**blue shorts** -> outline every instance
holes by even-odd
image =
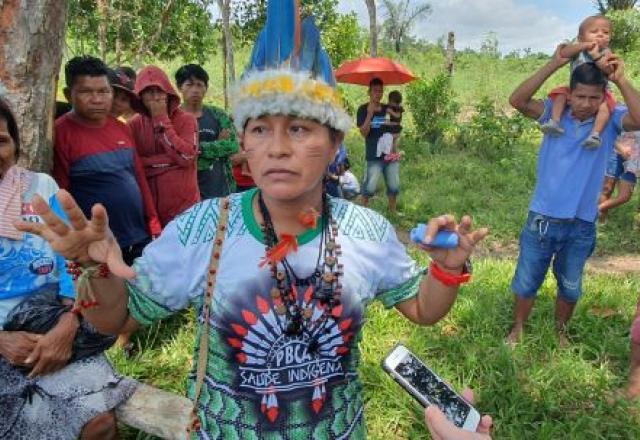
[[[607,167],[605,175],[610,178],[625,181],[635,186],[637,179],[636,174],[631,172],[626,172],[624,169],[624,158],[620,155],[613,151],[609,158],[607,163]]]
[[[521,233],[520,240],[520,253],[514,277],[511,284],[512,291],[521,298],[534,298],[545,279],[549,266],[553,260],[553,271],[558,287],[558,295],[567,302],[576,303],[582,294],[582,278],[586,261],[593,253],[596,243],[596,223],[577,219],[570,220],[556,219],[538,214],[533,212],[529,212],[527,222]]]
[[[376,192],[380,178],[384,177],[386,187],[388,196],[397,196],[400,191],[399,166],[399,161],[390,162],[386,162],[382,159],[368,160],[364,181],[362,187],[362,195],[366,197],[372,197]]]

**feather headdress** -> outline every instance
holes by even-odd
[[[248,119],[269,115],[290,115],[312,119],[345,133],[351,126],[351,119],[343,107],[341,99],[335,87],[336,83],[330,59],[321,43],[319,31],[312,16],[301,21],[299,0],[269,0],[267,7],[267,21],[257,40],[249,63],[241,79],[235,86],[233,97],[233,113],[235,126],[241,132]]]

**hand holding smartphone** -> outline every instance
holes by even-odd
[[[382,363],[383,369],[388,373],[423,406],[436,405],[454,425],[465,430],[475,432],[480,422],[481,415],[472,405],[454,391],[452,387],[435,374],[432,370],[405,347],[399,343],[385,358]]]

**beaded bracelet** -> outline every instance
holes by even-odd
[[[67,262],[67,272],[71,275],[73,280],[76,284],[76,300],[71,312],[77,315],[81,315],[82,311],[99,305],[94,291],[90,281],[92,279],[107,278],[111,275],[107,264],[103,263],[95,263],[87,267],[75,262]],[[86,290],[81,288],[86,286]]]

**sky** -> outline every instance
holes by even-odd
[[[560,42],[575,37],[579,24],[584,18],[597,12],[592,0],[426,0],[432,6],[432,14],[417,22],[412,31],[413,35],[435,42],[440,37],[453,30],[456,35],[456,48],[461,49],[469,47],[477,50],[490,32],[495,33],[499,43],[499,50],[503,53],[530,48],[535,52],[551,53]],[[368,16],[364,0],[340,0],[340,12],[356,11],[363,26],[368,27]],[[384,19],[384,9],[379,5],[383,2],[378,1],[378,17]],[[411,0],[416,2],[425,0]]]

